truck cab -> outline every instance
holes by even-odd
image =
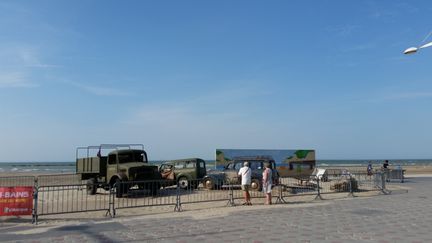
[[[82,180],[87,180],[87,189],[89,194],[95,194],[98,188],[100,187],[106,190],[113,187],[117,184],[128,182],[126,186],[123,186],[121,190],[118,190],[118,196],[123,193],[127,192],[128,188],[136,185],[132,182],[139,181],[160,180],[161,178],[157,166],[149,164],[147,154],[142,144],[135,144],[104,144],[99,146],[95,146],[81,147],[77,148],[77,155],[76,164],[77,174],[81,174]],[[151,185],[152,195],[160,188],[156,185]],[[104,155],[106,151],[108,155]],[[97,156],[90,156],[94,154]],[[85,155],[83,156],[83,151]]]

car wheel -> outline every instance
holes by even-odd
[[[251,182],[251,190],[256,191],[260,191],[261,189],[261,185],[260,180],[256,179],[252,179]]]
[[[183,176],[184,177],[180,177],[178,180],[178,186],[182,189],[188,189],[190,187],[190,183],[187,179],[187,178]]]
[[[208,178],[204,180],[203,184],[204,188],[209,189],[207,190],[211,190],[215,188],[215,185],[212,179]]]
[[[87,194],[90,195],[95,195],[97,190],[97,183],[96,185],[97,181],[96,178],[91,178],[87,180],[87,186],[86,184]]]

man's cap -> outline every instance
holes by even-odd
[[[243,164],[243,166],[249,166],[249,162],[245,161]]]

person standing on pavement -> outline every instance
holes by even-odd
[[[389,163],[388,159],[387,161],[386,159],[384,163],[383,162],[383,167],[384,169],[388,169]]]
[[[389,179],[389,175],[390,173],[389,166],[389,161],[387,160],[385,160],[383,164],[383,169],[385,177],[385,179],[388,183]]]
[[[271,192],[272,188],[272,171],[270,167],[270,163],[265,163],[264,166],[265,166],[265,170],[263,172],[263,176],[262,174],[263,180],[262,184],[263,186],[263,192],[264,192],[266,196],[266,200],[265,204],[269,204],[268,205],[272,204]]]
[[[251,184],[251,169],[249,168],[249,164],[246,160],[243,164],[243,167],[239,170],[238,175],[239,176],[241,176],[241,187],[243,191],[245,203],[244,201],[243,205],[252,205],[251,201],[250,200],[250,194],[249,192]]]

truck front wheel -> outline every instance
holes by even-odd
[[[115,185],[116,191],[116,197],[119,198],[123,197],[123,194],[127,193],[128,189],[127,191],[128,184],[119,179],[116,179]]]
[[[96,178],[91,178],[87,180],[86,188],[87,190],[87,194],[90,195],[95,195],[97,190],[97,182]]]

